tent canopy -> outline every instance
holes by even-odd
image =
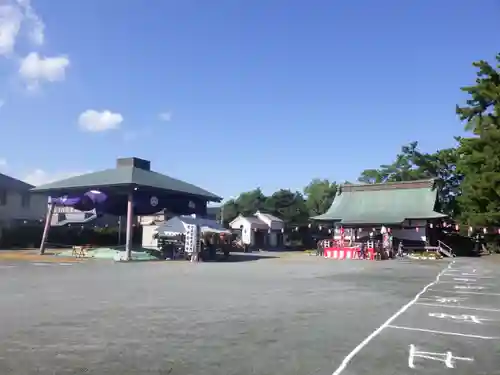
[[[186,225],[195,225],[199,226],[202,233],[216,233],[231,234],[231,231],[224,228],[221,224],[214,220],[199,218],[194,218],[190,216],[176,216],[159,225],[156,230],[159,236],[169,236],[173,234],[184,234],[186,231]]]

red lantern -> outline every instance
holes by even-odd
[[[457,225],[459,224],[455,225],[455,230],[458,231],[459,231],[459,225]]]

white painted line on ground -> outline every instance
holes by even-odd
[[[489,276],[482,276],[479,274],[450,274],[446,273],[442,276],[457,277],[461,277],[465,278],[469,277],[475,279],[492,279],[495,277]]]
[[[457,336],[469,338],[474,338],[486,340],[500,340],[500,337],[481,336],[479,335],[465,334],[461,333],[453,332],[442,331],[411,327],[391,325],[386,326],[389,328],[404,330],[423,332],[439,334],[446,335]]]
[[[415,363],[415,359],[417,358],[436,361],[444,363],[446,368],[455,368],[455,364],[457,361],[462,361],[473,362],[475,359],[468,357],[464,357],[454,356],[452,352],[448,351],[443,353],[432,352],[420,351],[412,344],[410,347],[408,361],[408,367],[413,369],[416,368]]]
[[[71,263],[58,263],[58,265],[65,266],[72,266],[75,264]]]
[[[51,264],[49,263],[32,263],[32,265],[39,266],[48,266]]]
[[[420,297],[429,290],[429,288],[435,285],[439,282],[440,278],[445,272],[451,268],[455,261],[451,261],[446,268],[441,271],[432,282],[427,285],[410,301],[394,314],[385,322],[368,336],[349,353],[342,361],[340,365],[331,375],[338,375],[342,373],[352,359],[372,340],[377,336],[395,320],[417,302]]]
[[[11,265],[0,265],[0,269],[7,269],[16,267],[17,266]]]
[[[471,281],[470,280],[472,279],[463,279],[457,278],[459,279],[455,279],[455,281],[447,281],[449,280],[440,281],[439,284],[448,284],[461,285],[465,285],[476,286],[477,284],[477,280]],[[482,283],[482,281],[480,281],[480,285],[478,286],[497,286],[494,284]]]
[[[478,292],[469,291],[459,290],[443,290],[429,289],[429,291],[441,293],[450,293],[469,294],[483,295],[496,296],[500,296],[500,293],[496,293]]]
[[[475,307],[465,306],[455,305],[439,304],[433,303],[417,302],[416,305],[429,306],[434,307],[455,308],[473,310],[477,311],[494,312],[500,312],[500,309],[486,308]]]

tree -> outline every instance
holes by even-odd
[[[313,179],[304,189],[304,194],[306,198],[305,204],[309,214],[309,216],[316,216],[324,213],[328,210],[332,203],[334,199],[337,192],[337,184],[326,179]]]
[[[421,153],[418,149],[418,142],[415,141],[403,146],[400,153],[396,155],[395,161],[391,164],[386,165],[382,165],[377,169],[368,169],[363,171],[358,179],[359,182],[372,184],[376,183],[404,181],[409,181],[430,178],[430,176],[425,169],[420,168],[420,164],[424,164],[428,158],[428,154]]]
[[[225,203],[224,204],[221,210],[221,212],[223,216],[223,221],[226,225],[227,224],[232,221],[237,217],[239,212],[238,207],[238,206],[233,198]]]
[[[239,213],[244,216],[249,216],[254,215],[256,211],[264,209],[266,203],[267,197],[265,196],[260,188],[258,188],[247,192],[241,193],[235,201],[238,209]]]
[[[302,224],[307,222],[309,216],[304,198],[300,192],[293,192],[287,189],[281,189],[273,194],[267,199],[264,211],[268,212],[282,219],[287,224]]]
[[[455,148],[450,148],[436,151],[435,153],[423,153],[418,148],[418,142],[411,142],[410,144],[403,146],[392,164],[385,165],[381,165],[379,169],[369,169],[362,172],[358,181],[365,183],[378,183],[387,182],[410,181],[435,178],[439,193],[438,200],[441,211],[450,215],[454,215],[457,211],[456,197],[459,193],[460,184],[462,180],[462,175],[456,170],[457,156],[457,152]]]
[[[459,199],[462,220],[466,223],[473,226],[498,226],[500,222],[500,147],[498,147],[500,139],[500,71],[500,54],[496,55],[497,69],[484,61],[480,61],[473,64],[478,69],[476,83],[475,85],[461,88],[470,95],[464,107],[457,106],[456,110],[461,120],[466,122],[465,128],[473,132],[473,136],[460,139],[460,145],[457,151],[459,156],[457,165],[458,169],[464,176],[461,188],[462,194]]]
[[[481,131],[490,128],[499,128],[500,104],[499,98],[500,82],[500,53],[496,55],[497,69],[487,62],[483,60],[473,63],[474,67],[478,68],[476,83],[475,85],[461,88],[461,90],[467,93],[470,97],[466,102],[466,106],[461,107],[457,105],[456,111],[462,121],[465,121],[465,129],[479,135]]]

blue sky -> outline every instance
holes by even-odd
[[[10,0],[20,11],[22,23],[11,50],[0,42],[0,130],[0,167],[6,173],[38,183],[71,174],[113,167],[115,157],[136,156],[151,160],[154,170],[194,183],[227,198],[259,186],[269,193],[278,188],[302,189],[312,178],[319,177],[338,181],[355,180],[362,170],[390,162],[402,144],[418,139],[425,152],[453,145],[453,135],[461,134],[463,127],[455,116],[454,106],[465,98],[458,88],[474,81],[473,60],[492,59],[499,50],[492,42],[500,32],[500,3],[495,0],[423,0],[412,2],[397,0],[363,0],[339,2],[328,0],[132,0],[117,2],[110,0],[61,1],[47,0],[21,0],[22,8]],[[14,13],[0,15],[0,30]]]

